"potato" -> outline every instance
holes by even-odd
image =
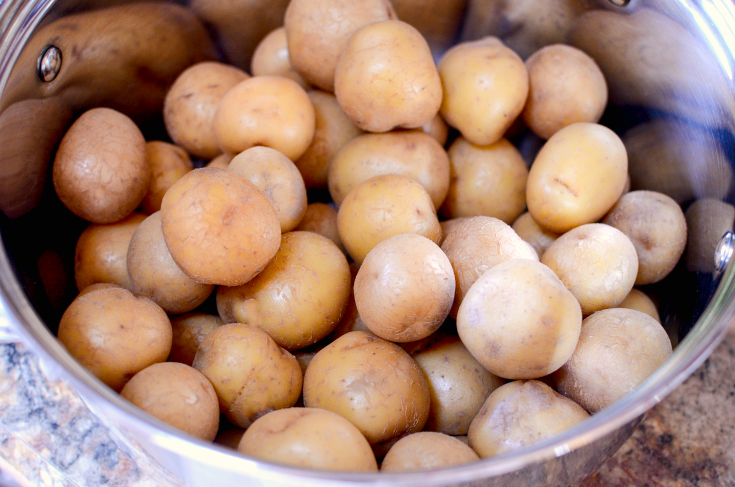
[[[219,406],[216,394],[212,385],[203,374],[187,365],[175,363],[156,363],[137,373],[123,388],[120,394],[124,398],[151,415],[191,435],[210,442],[215,439],[219,425]]]
[[[307,231],[321,235],[333,241],[344,254],[346,250],[340,239],[337,224],[337,210],[329,204],[316,202],[308,205],[304,216],[299,224],[294,230],[297,231]]]
[[[513,230],[525,241],[531,245],[541,258],[546,250],[560,235],[556,233],[545,230],[536,223],[530,213],[525,212],[515,220],[512,225]]]
[[[333,242],[326,238],[310,232],[289,232],[282,236],[280,248],[274,257],[258,276],[244,285],[237,287],[220,286],[217,292],[217,306],[220,316],[226,322],[239,322],[260,328],[269,334],[278,345],[288,350],[296,350],[315,343],[325,337],[337,326],[346,308],[350,292],[350,271],[346,258]]]
[[[453,44],[462,25],[467,0],[454,0],[450,1],[444,0],[391,0],[398,18],[416,28],[426,40],[434,53],[442,52]]]
[[[227,169],[230,163],[234,156],[227,154],[221,154],[210,161],[206,166],[206,167],[210,168]]]
[[[170,137],[175,143],[197,157],[211,159],[223,152],[218,145],[213,126],[216,111],[225,94],[238,84],[249,78],[248,74],[235,67],[216,62],[204,62],[192,66],[180,74],[166,95],[163,112],[165,126]]]
[[[342,109],[333,94],[315,90],[307,93],[314,106],[315,116],[315,132],[311,143],[305,152],[294,162],[301,173],[307,188],[327,188],[329,168],[334,157],[346,143],[364,133],[349,118]]]
[[[350,265],[351,280],[350,291],[350,295],[346,309],[341,320],[329,336],[325,339],[325,343],[330,343],[343,335],[352,331],[362,331],[372,333],[359,316],[354,297],[354,281],[359,270],[359,268],[353,261]]]
[[[308,89],[308,84],[296,70],[294,70],[290,62],[285,28],[280,27],[270,32],[266,37],[264,37],[260,42],[253,53],[251,64],[251,73],[255,76],[282,76],[291,79],[296,82],[304,89]]]
[[[229,171],[211,168],[204,168],[190,172],[176,183],[164,196],[161,213],[163,234],[167,246],[176,264],[190,277],[200,283],[234,286],[244,284],[257,275],[276,253],[280,242],[280,226],[277,214],[265,195],[251,183]]]
[[[74,275],[78,291],[82,291],[89,286],[98,283],[111,283],[130,289],[131,285],[127,267],[127,253],[131,238],[140,223],[145,220],[146,216],[140,213],[133,213],[119,222],[109,224],[91,225],[84,230],[79,237],[76,245],[74,261]]]
[[[534,380],[512,382],[498,388],[490,395],[470,427],[468,435],[470,446],[483,458],[504,454],[538,442],[557,434],[583,421],[589,417],[586,411],[573,401],[559,394],[542,382]]]
[[[235,426],[227,425],[230,427],[223,427],[222,424],[214,441],[214,444],[220,445],[233,450],[237,450],[242,437],[246,430]]]
[[[630,309],[642,312],[650,316],[660,323],[661,321],[656,305],[644,292],[634,288],[617,307],[622,308]]]
[[[735,220],[735,206],[716,199],[705,198],[694,202],[687,210],[685,214],[688,230],[688,240],[686,250],[686,267],[688,271],[710,273],[715,271],[714,260],[715,251],[721,239],[727,231],[732,231]]]
[[[531,130],[542,138],[547,139],[564,127],[579,122],[598,123],[607,105],[607,87],[604,76],[592,58],[582,51],[573,47],[561,44],[554,44],[541,49],[526,60],[530,86],[528,98],[522,114],[524,122]]]
[[[515,259],[496,265],[483,274],[468,291],[457,312],[457,330],[462,341],[473,356],[488,370],[497,376],[509,379],[535,379],[547,375],[561,367],[573,353],[579,337],[582,320],[582,311],[574,296],[548,267],[535,261],[522,259]]]
[[[472,420],[477,414],[485,401],[492,391],[504,384],[504,380],[492,374],[479,363],[456,336],[445,335],[435,341],[431,345],[412,356],[425,375],[429,386],[431,399],[429,417],[424,429],[428,431],[435,431],[450,435],[466,435]]]
[[[361,2],[347,3],[337,0],[291,0],[283,20],[287,35],[289,55],[292,65],[309,83],[329,92],[333,92],[335,71],[340,57],[353,33],[361,27],[372,23],[397,18],[389,0],[370,0]]]
[[[138,372],[153,364],[165,361],[171,349],[172,337],[171,325],[164,311],[149,299],[135,296],[127,290],[117,287],[107,287],[88,292],[76,298],[64,313],[59,324],[58,339],[71,355],[91,373],[108,386],[118,392]]]
[[[646,191],[635,191],[626,194],[615,204],[602,222],[616,228],[630,238],[637,251],[639,265],[635,285],[653,284],[665,278],[676,266],[685,249],[687,238],[687,228],[685,216],[678,204],[671,198],[661,193]]]
[[[335,94],[340,105],[353,122],[363,130],[374,132],[386,132],[397,127],[406,128],[420,127],[431,120],[438,113],[442,99],[442,84],[427,43],[415,28],[399,20],[389,20],[368,25],[357,30],[350,39],[338,62],[335,74]]]
[[[390,448],[381,465],[381,472],[395,472],[419,470],[432,470],[478,461],[479,457],[471,448],[455,438],[441,433],[429,432],[420,432],[403,437]]]
[[[431,136],[443,147],[447,142],[449,134],[449,127],[438,112],[437,115],[427,122],[419,129],[411,129],[414,130],[419,130]]]
[[[557,390],[577,403],[593,414],[618,401],[637,387],[662,364],[668,359],[672,352],[671,342],[662,326],[656,320],[645,314],[634,310],[617,308],[597,312],[584,320],[579,341],[572,357],[562,368],[553,374],[553,379],[557,386]]]
[[[193,310],[205,301],[214,290],[214,285],[201,284],[188,277],[174,261],[166,245],[161,227],[161,212],[156,212],[140,224],[131,239],[127,254],[127,267],[131,285],[131,291],[138,296],[145,296],[160,306],[166,312],[172,314],[184,313]]]
[[[404,176],[394,175],[385,175],[372,178],[356,186],[346,197],[338,212],[338,231],[347,251],[359,266],[375,245],[392,236],[404,233],[411,233],[423,236],[437,243],[441,237],[441,230],[431,198],[424,188],[417,182]]]
[[[255,421],[243,436],[238,448],[239,452],[259,459],[301,467],[325,470],[363,472],[378,471],[375,457],[366,439],[354,425],[338,414],[327,410],[310,408],[290,408],[271,412]]]
[[[441,326],[451,309],[455,291],[455,279],[451,264],[437,244],[422,236],[411,234],[400,234],[382,241],[369,252],[358,272],[354,284],[355,302],[360,316],[371,331],[383,339],[394,342],[411,342],[429,336]]]
[[[292,161],[276,150],[266,147],[253,147],[244,151],[233,158],[228,166],[228,170],[232,171],[252,183],[264,193],[278,214],[281,232],[284,233],[294,229],[304,216],[307,205],[307,195],[303,180],[299,171]]]
[[[527,98],[529,85],[527,71],[521,58],[495,37],[487,37],[476,41],[459,44],[447,51],[442,58],[438,67],[444,91],[440,114],[450,126],[458,129],[469,142],[483,147],[498,141],[521,113]]]
[[[329,168],[329,190],[335,205],[340,206],[349,192],[361,183],[373,177],[388,174],[395,174],[411,178],[421,183],[431,197],[434,207],[438,209],[446,197],[450,182],[450,161],[447,154],[439,143],[429,135],[418,132],[394,132],[383,134],[368,134],[357,137],[348,143],[335,155]]]
[[[223,151],[234,155],[254,146],[261,145],[278,150],[293,161],[299,158],[309,146],[314,135],[315,123],[314,108],[304,89],[291,79],[277,76],[258,76],[239,83],[225,94],[218,107],[214,119],[214,133],[219,146]]]
[[[170,317],[172,327],[173,337],[171,351],[168,358],[168,362],[176,362],[188,365],[192,364],[198,349],[206,336],[224,323],[218,316],[197,312],[188,313]]]
[[[219,401],[220,409],[233,424],[246,429],[257,419],[270,411],[293,406],[299,398],[302,384],[302,374],[296,359],[289,353],[281,348],[262,330],[245,324],[233,323],[219,327],[205,338],[200,347],[193,362],[193,367],[203,373],[214,387]]]
[[[56,154],[53,166],[53,185],[60,200],[74,214],[93,223],[111,223],[123,219],[135,210],[147,192],[151,177],[151,169],[145,158],[145,139],[136,125],[126,115],[107,108],[94,108],[81,115],[68,130],[62,139]]]
[[[145,213],[150,214],[160,211],[161,202],[166,192],[175,182],[193,169],[193,165],[189,156],[183,149],[169,143],[157,141],[146,142],[146,161],[150,165],[152,176],[148,191],[141,202],[140,207]]]
[[[476,146],[460,136],[453,142],[448,151],[449,158],[451,162],[451,181],[447,196],[440,210],[441,215],[448,219],[453,218],[473,216],[488,216],[497,218],[510,225],[524,210],[526,205],[525,198],[526,184],[528,170],[520,153],[508,140],[503,138],[488,146]]]
[[[387,441],[405,434],[421,431],[427,419],[429,410],[429,390],[425,379],[419,367],[411,357],[398,346],[368,333],[356,331],[345,334],[320,351],[311,362],[304,377],[304,401],[306,406],[330,410],[346,418],[359,429],[371,444]]]
[[[587,224],[576,228],[559,237],[546,251],[540,261],[550,267],[578,300],[585,315],[616,306],[628,295],[635,282],[638,271],[638,257],[635,247],[628,237],[616,228],[602,224]]]
[[[574,123],[555,133],[542,148],[530,169],[526,190],[528,211],[541,227],[553,232],[562,233],[584,224],[595,222],[602,218],[621,196],[625,185],[628,165],[625,147],[617,135],[609,129],[601,125],[589,123]]]
[[[441,220],[440,224],[442,231],[442,239],[437,243],[441,246],[448,235],[452,231],[462,222],[472,217],[459,217],[451,219],[442,221]]]

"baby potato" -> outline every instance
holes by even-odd
[[[169,90],[166,96],[163,109],[164,122],[168,133],[174,143],[195,156],[206,159],[212,159],[222,152],[217,142],[213,128],[214,119],[217,108],[225,94],[236,85],[249,78],[248,74],[236,67],[212,61],[195,64],[181,73]]]
[[[156,363],[137,373],[123,388],[120,395],[136,406],[155,417],[191,435],[206,441],[214,441],[219,427],[219,406],[216,393],[208,379],[197,370],[187,365],[176,363]]]
[[[346,143],[364,133],[349,118],[342,109],[333,94],[315,90],[307,93],[314,107],[315,115],[315,127],[314,136],[311,143],[305,152],[294,162],[301,173],[307,188],[327,188],[329,168],[334,157]]]
[[[449,127],[438,112],[432,119],[427,122],[419,129],[412,129],[415,130],[420,130],[424,133],[431,136],[443,147],[447,142],[449,134]]]
[[[266,147],[252,147],[235,156],[229,164],[228,169],[241,176],[259,188],[266,196],[278,214],[281,232],[284,233],[294,229],[299,223],[303,217],[308,203],[305,185],[299,171],[292,161],[276,150]]]
[[[249,148],[260,145],[272,148],[280,152],[293,161],[298,159],[308,148],[313,138],[315,127],[315,115],[313,106],[304,89],[291,79],[278,76],[257,76],[241,82],[228,91],[222,99],[215,113],[213,124],[214,135],[220,148],[226,153],[237,154]]]
[[[539,226],[533,219],[529,212],[525,212],[515,220],[512,226],[513,230],[525,241],[529,243],[536,251],[540,258],[546,250],[560,235],[556,233],[547,231]]]
[[[386,132],[397,127],[406,128],[420,127],[431,120],[438,113],[442,99],[442,84],[428,44],[415,28],[398,20],[388,20],[367,25],[356,31],[349,40],[339,59],[335,73],[335,94],[340,105],[348,116],[361,129],[372,132]]]
[[[279,27],[271,32],[261,40],[255,49],[251,61],[251,73],[255,76],[265,76],[269,75],[286,77],[298,83],[302,88],[307,89],[309,88],[308,84],[296,70],[292,68],[291,61],[290,63],[285,27]]]
[[[549,268],[535,260],[515,259],[496,265],[483,274],[468,291],[457,312],[457,330],[462,341],[469,351],[487,370],[500,377],[508,379],[536,379],[547,375],[561,367],[573,353],[579,337],[582,320],[582,312],[575,297]]]
[[[421,431],[427,419],[429,410],[429,391],[425,378],[415,361],[398,346],[365,332],[355,331],[342,336],[320,351],[311,362],[304,377],[304,401],[306,406],[324,409],[338,413],[354,424],[372,444],[388,441],[402,435]]]
[[[111,283],[130,289],[131,285],[127,267],[127,253],[131,238],[140,223],[146,219],[146,215],[139,213],[133,213],[119,222],[108,224],[92,224],[81,233],[76,245],[74,263],[74,275],[77,287],[80,292],[89,286],[98,283]]]
[[[329,92],[333,92],[335,72],[340,56],[347,46],[349,40],[355,31],[365,25],[396,18],[396,14],[389,0],[371,0],[347,3],[340,0],[292,0],[289,4],[283,20],[288,42],[289,57],[292,65],[309,83]]]
[[[219,314],[225,322],[239,322],[260,328],[269,334],[278,345],[288,350],[296,350],[315,343],[326,336],[337,326],[346,308],[350,292],[350,270],[346,258],[333,242],[326,238],[310,232],[289,232],[282,236],[280,248],[274,257],[258,276],[244,285],[237,287],[219,286],[217,293],[217,306]]]
[[[373,247],[382,241],[395,235],[406,233],[421,235],[437,243],[441,237],[441,230],[431,198],[421,184],[407,177],[396,175],[384,175],[372,178],[356,186],[346,197],[338,212],[338,231],[347,251],[359,266]]]
[[[205,167],[223,169],[227,169],[230,163],[233,158],[230,154],[221,154],[210,161]]]
[[[644,292],[634,288],[630,292],[626,297],[617,307],[622,308],[630,309],[642,312],[650,316],[660,323],[661,321],[656,305]]]
[[[321,235],[333,241],[344,254],[346,250],[340,239],[337,224],[337,210],[329,204],[316,202],[308,205],[304,216],[299,224],[294,230],[297,231],[307,231]]]
[[[476,452],[459,440],[445,434],[433,432],[418,432],[402,438],[392,446],[386,455],[381,465],[381,472],[395,472],[421,470],[433,470],[472,462],[480,459]]]
[[[686,266],[688,271],[710,273],[715,271],[714,257],[717,246],[724,235],[728,231],[732,231],[735,220],[735,207],[728,203],[716,199],[706,198],[693,202],[685,214],[688,230],[688,240],[686,250]]]
[[[575,123],[556,132],[546,143],[537,156],[529,172],[526,190],[528,211],[540,226],[552,232],[562,233],[584,224],[596,222],[605,215],[620,197],[625,186],[628,166],[625,146],[615,133],[602,125],[587,123]]]
[[[172,144],[158,141],[146,142],[146,161],[151,166],[152,176],[148,191],[141,202],[140,207],[145,213],[150,214],[160,211],[162,199],[168,189],[178,180],[193,169],[193,164],[188,154],[182,149]]]
[[[445,121],[451,126],[459,130],[464,138],[475,145],[486,146],[499,140],[522,112],[528,93],[529,86],[527,70],[521,58],[498,39],[494,37],[487,37],[479,40],[458,44],[446,52],[439,63],[438,67],[444,91],[440,112]]]
[[[211,168],[202,168],[189,173],[177,182],[164,196],[161,213],[164,239],[173,259],[186,275],[200,283],[234,286],[244,284],[257,275],[276,253],[280,242],[280,225],[277,213],[266,197],[256,186],[230,171]]]
[[[451,162],[451,181],[447,196],[440,210],[440,214],[446,218],[453,218],[484,215],[497,218],[510,225],[524,210],[526,205],[525,199],[526,184],[528,170],[520,153],[508,140],[503,138],[488,146],[476,146],[460,136],[453,143],[447,151]]]
[[[635,247],[628,237],[616,228],[602,224],[587,224],[576,228],[559,237],[543,254],[541,262],[551,268],[580,303],[582,312],[587,315],[603,309],[616,307],[629,293],[635,282],[638,271],[638,257]]]
[[[470,425],[490,393],[505,383],[505,380],[496,376],[483,367],[470,353],[457,336],[447,335],[440,338],[428,347],[412,356],[423,372],[428,382],[430,393],[430,408],[429,417],[424,429],[428,431],[435,431],[449,435],[466,435]]]
[[[678,204],[671,198],[661,193],[646,191],[633,191],[621,197],[602,222],[619,230],[629,237],[637,252],[639,265],[635,285],[653,284],[662,280],[674,269],[685,249],[687,238],[687,228],[685,216]]]
[[[291,407],[296,403],[301,392],[302,382],[302,373],[297,361],[290,353],[282,349],[263,330],[244,324],[234,323],[220,326],[205,338],[195,356],[193,367],[205,375],[213,385],[219,400],[220,409],[233,424],[246,429],[257,419],[272,410]]]
[[[598,123],[607,104],[607,84],[600,69],[591,57],[579,49],[564,44],[554,44],[542,48],[526,60],[530,86],[528,98],[522,116],[527,126],[541,138],[548,139],[559,130],[573,123],[581,122]]]
[[[558,390],[593,414],[616,402],[640,385],[646,378],[668,359],[672,352],[670,339],[661,325],[648,315],[635,310],[615,308],[597,312],[584,320],[579,341],[573,355],[567,363],[552,376]]]
[[[446,220],[439,222],[442,230],[442,239],[437,243],[441,246],[448,235],[452,231],[462,222],[472,217],[457,217],[459,218],[454,218]]]
[[[156,212],[141,223],[136,230],[130,242],[127,254],[127,267],[131,285],[131,291],[138,296],[145,296],[157,304],[165,311],[170,314],[184,313],[192,310],[204,302],[214,290],[213,285],[199,283],[188,277],[179,267],[172,258],[165,241],[161,226],[161,212]]]
[[[477,416],[472,422],[468,433],[469,445],[483,458],[495,456],[510,452],[543,440],[561,432],[583,421],[589,417],[586,411],[573,401],[559,394],[542,382],[534,380],[516,381],[501,386],[490,395]]]
[[[145,139],[135,123],[124,114],[108,108],[94,108],[82,114],[67,131],[61,141],[54,160],[52,177],[55,190],[62,203],[74,214],[93,223],[111,223],[123,219],[135,210],[147,192],[151,177],[151,169],[145,158]]]
[[[171,325],[164,311],[149,299],[135,296],[125,289],[118,287],[104,287],[78,296],[65,311],[59,323],[58,339],[75,359],[91,373],[108,386],[118,392],[138,372],[153,364],[165,361],[171,349],[172,337]]]
[[[219,316],[196,312],[192,312],[170,317],[173,335],[171,351],[168,358],[168,362],[175,362],[182,363],[186,365],[192,365],[194,359],[197,351],[206,336],[225,323]]]
[[[378,470],[376,459],[369,444],[363,435],[350,421],[331,411],[320,409],[295,407],[270,412],[253,423],[244,434],[238,448],[239,452],[259,459],[301,467],[337,471],[369,472]]]
[[[429,336],[441,326],[451,309],[455,291],[455,277],[450,262],[437,244],[422,236],[411,234],[401,234],[389,238],[376,245],[368,254],[358,272],[354,284],[355,302],[360,316],[371,331],[383,339],[394,342],[411,342]]]
[[[335,156],[329,168],[329,190],[335,205],[340,206],[349,192],[361,183],[373,177],[388,174],[395,174],[412,178],[421,184],[430,195],[435,208],[439,208],[446,197],[450,182],[450,162],[449,157],[440,144],[429,135],[419,132],[393,132],[384,134],[365,134],[354,139],[345,145]]]

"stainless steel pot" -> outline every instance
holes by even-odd
[[[68,261],[83,223],[73,217],[55,200],[47,175],[55,148],[66,127],[81,110],[98,105],[112,106],[133,116],[152,138],[162,133],[159,114],[163,92],[182,68],[200,59],[222,56],[242,65],[249,58],[236,48],[247,44],[236,27],[239,13],[225,19],[208,16],[207,6],[213,2],[191,2],[217,41],[219,52],[206,40],[189,11],[178,9],[174,20],[157,6],[135,6],[102,21],[87,22],[82,40],[72,41],[68,22],[90,10],[104,11],[125,1],[0,0],[0,204],[3,247],[0,251],[0,323],[6,334],[19,336],[78,390],[94,411],[147,452],[175,477],[192,486],[289,485],[307,486],[373,484],[437,486],[442,485],[573,485],[594,471],[616,451],[635,429],[645,412],[675,388],[704,361],[723,336],[735,313],[735,268],[726,264],[732,252],[732,238],[719,248],[717,270],[705,260],[715,258],[714,245],[724,230],[732,228],[732,215],[719,209],[699,216],[697,231],[710,237],[703,265],[690,255],[667,283],[651,290],[660,296],[664,325],[678,344],[671,359],[626,398],[560,435],[510,454],[438,472],[382,475],[325,473],[254,461],[187,436],[139,411],[99,382],[71,358],[53,336],[61,312],[74,292]],[[604,122],[620,132],[657,117],[678,119],[660,138],[679,141],[677,157],[684,158],[684,166],[673,169],[674,159],[650,161],[658,173],[675,174],[665,181],[684,205],[705,197],[732,201],[732,157],[735,145],[733,82],[735,43],[735,6],[728,0],[631,0],[469,0],[462,30],[458,32],[461,8],[453,6],[440,27],[423,27],[438,54],[459,35],[463,40],[494,34],[525,56],[545,44],[568,41],[588,51],[601,65],[609,83],[611,105]],[[285,4],[260,2],[249,15],[273,21],[253,22],[256,38],[277,25]],[[114,38],[121,35],[115,20],[130,14],[137,20],[124,26],[136,47],[125,55],[115,54]],[[443,7],[441,2],[431,2],[417,11]],[[722,147],[712,157],[712,145]],[[634,180],[634,186],[649,184]]]

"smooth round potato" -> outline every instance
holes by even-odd
[[[459,440],[445,434],[433,432],[418,432],[404,437],[399,440],[390,448],[381,465],[381,472],[396,472],[420,470],[433,470],[472,462],[480,459],[476,452]]]
[[[123,219],[136,209],[147,192],[151,177],[151,169],[145,158],[145,139],[135,123],[124,114],[108,108],[93,108],[83,113],[67,131],[61,141],[54,160],[52,173],[53,185],[60,200],[74,214],[93,223],[112,223]]]
[[[520,153],[508,140],[503,138],[488,146],[476,146],[460,136],[450,146],[448,153],[451,164],[451,181],[447,195],[439,214],[448,219],[461,217],[482,216],[495,217],[510,225],[526,209],[525,195],[528,170]]]
[[[349,192],[361,183],[373,177],[388,174],[394,174],[412,178],[421,184],[430,195],[435,208],[439,208],[446,197],[450,182],[450,159],[443,147],[433,138],[421,132],[406,132],[379,134],[365,134],[354,139],[345,145],[335,156],[329,168],[329,190],[335,205],[340,206]]]
[[[226,93],[218,106],[213,123],[214,134],[221,151],[234,155],[252,147],[261,145],[275,149],[293,161],[298,159],[308,148],[313,138],[315,127],[315,115],[313,106],[304,89],[291,79],[277,76],[257,76],[246,80],[238,84]]]
[[[246,283],[260,272],[275,254],[280,243],[280,225],[277,213],[266,197],[256,186],[230,171],[211,168],[202,168],[189,173],[177,182],[165,195],[162,204],[162,229],[166,244],[176,264],[191,278],[200,283],[234,286]]]
[[[424,428],[427,431],[435,431],[454,436],[467,434],[470,424],[491,392],[505,383],[505,380],[496,376],[483,367],[470,353],[457,336],[449,335],[440,338],[428,347],[412,356],[422,370],[428,382],[431,397],[429,417]]]
[[[541,227],[553,232],[562,233],[584,224],[596,222],[606,214],[622,194],[626,181],[628,167],[625,146],[614,132],[601,125],[589,123],[574,123],[555,133],[542,148],[530,169],[526,189],[528,211]]]
[[[321,409],[295,407],[271,412],[255,421],[244,434],[238,448],[239,452],[259,459],[301,467],[337,471],[369,472],[378,470],[377,462],[368,442],[359,430],[345,418],[333,412]]]
[[[143,212],[150,214],[160,211],[162,199],[168,189],[178,180],[193,169],[193,164],[188,154],[182,149],[172,144],[158,141],[146,142],[146,160],[151,168],[152,175],[148,191],[140,203],[140,207]]]
[[[308,205],[304,216],[299,224],[294,230],[297,231],[307,231],[321,235],[333,241],[344,254],[346,250],[340,239],[337,224],[337,210],[329,204],[316,202]]]
[[[133,213],[122,220],[112,224],[92,224],[81,233],[76,245],[74,263],[74,275],[77,288],[80,292],[89,286],[98,283],[111,283],[130,289],[131,285],[127,267],[127,253],[131,238],[140,223],[146,219],[146,215],[139,213]]]
[[[559,394],[542,382],[534,380],[511,382],[500,387],[491,394],[470,426],[468,436],[470,446],[483,458],[504,454],[538,442],[555,435],[587,419],[589,415],[585,410],[573,401]]]
[[[637,252],[639,265],[635,285],[653,284],[662,280],[674,269],[683,253],[687,242],[687,228],[685,216],[678,204],[671,198],[661,193],[646,191],[633,191],[622,196],[603,220],[602,223],[615,227],[629,237]]]
[[[432,334],[442,325],[452,306],[455,292],[455,279],[451,264],[438,245],[425,237],[412,234],[401,234],[389,238],[376,245],[368,254],[358,272],[354,284],[354,296],[359,315],[370,330],[383,339],[394,342],[410,342],[424,338]]]
[[[124,398],[136,406],[155,417],[191,435],[207,441],[214,441],[219,427],[219,406],[217,396],[212,385],[204,375],[188,365],[164,362],[151,365],[138,373],[124,386],[120,394]]]
[[[289,57],[292,65],[309,83],[329,92],[333,92],[335,72],[340,57],[353,33],[361,27],[372,23],[397,18],[389,0],[372,0],[346,3],[340,0],[292,0],[289,4],[283,20],[288,42]]]
[[[607,104],[607,84],[600,69],[591,57],[579,49],[563,44],[554,44],[542,48],[525,61],[529,76],[529,94],[522,116],[527,126],[541,138],[548,139],[559,130],[571,124],[580,122],[597,123],[600,119]]]
[[[450,232],[454,230],[460,223],[472,217],[460,217],[446,220],[439,222],[442,230],[442,237],[438,243],[441,246]]]
[[[413,130],[420,131],[431,136],[443,147],[447,142],[449,135],[449,126],[443,119],[440,114],[437,113],[432,119],[427,122],[419,129],[411,129]]]
[[[314,107],[315,115],[315,127],[314,136],[311,143],[305,152],[294,162],[301,173],[307,188],[327,188],[329,171],[333,158],[346,143],[364,133],[352,122],[339,105],[336,98],[333,94],[315,90],[307,93]]]
[[[78,297],[91,292],[101,289],[116,288],[120,288],[121,286],[111,283],[96,283],[88,286],[83,289],[77,296]]]
[[[573,355],[563,367],[552,375],[558,391],[571,399],[593,414],[616,402],[640,385],[643,381],[668,359],[672,352],[671,342],[663,327],[655,320],[646,314],[630,309],[615,308],[597,312],[584,320],[579,341]]]
[[[286,77],[296,82],[305,89],[309,88],[308,84],[303,78],[292,66],[290,61],[285,28],[279,27],[271,32],[261,40],[253,53],[251,61],[251,73],[255,76],[265,76],[269,75]]]
[[[560,236],[558,233],[550,232],[540,227],[533,219],[529,212],[525,212],[515,220],[512,225],[513,230],[525,241],[529,243],[536,251],[540,258],[549,246]]]
[[[706,198],[693,202],[685,214],[688,231],[688,239],[685,258],[687,270],[691,272],[701,272],[710,273],[715,271],[714,257],[717,246],[725,233],[732,230],[735,223],[735,207],[728,203],[716,199]]]
[[[212,159],[222,152],[217,142],[213,128],[215,114],[220,102],[227,92],[241,82],[249,78],[249,75],[240,69],[222,63],[210,61],[196,64],[183,71],[178,77],[167,93],[163,109],[164,122],[168,133],[174,143],[195,156],[206,159]]]
[[[91,291],[77,297],[65,311],[59,323],[58,339],[72,356],[91,373],[108,386],[118,392],[138,372],[153,364],[165,361],[171,349],[172,333],[170,321],[163,310],[149,299],[135,296],[125,289],[118,287],[107,287]]]
[[[356,186],[346,197],[338,212],[338,231],[347,251],[357,264],[361,264],[372,248],[383,240],[398,234],[409,233],[423,236],[437,243],[441,237],[441,230],[431,198],[421,184],[407,177],[396,175],[384,175],[372,178]]]
[[[374,132],[386,132],[397,127],[406,128],[421,127],[438,114],[442,99],[442,84],[428,44],[415,28],[398,20],[388,20],[367,25],[354,32],[340,58],[335,73],[335,94],[340,105],[353,122],[363,130]]]
[[[305,374],[303,395],[306,406],[330,410],[339,414],[354,424],[372,444],[388,441],[404,434],[421,431],[427,419],[429,410],[429,391],[427,383],[420,369],[414,360],[398,346],[365,332],[355,331],[342,336],[323,349],[313,358]]]
[[[263,331],[255,327],[244,324],[234,323],[220,326],[206,337],[198,350],[193,363],[193,367],[203,373],[212,384],[219,400],[220,409],[233,424],[247,429],[255,420],[273,410],[291,407],[296,403],[301,392],[302,382],[302,373],[297,361],[290,353],[281,348]]]
[[[625,234],[611,226],[602,224],[587,224],[576,228],[562,235],[548,248],[541,258],[541,262],[550,267],[578,300],[585,315],[608,308],[614,308],[628,295],[635,282],[638,271],[638,257],[634,245]]]
[[[299,171],[292,161],[276,150],[266,147],[252,147],[235,156],[229,164],[228,169],[241,176],[259,188],[266,196],[278,214],[282,234],[291,230],[297,226],[303,217],[308,203],[305,185]]]
[[[660,323],[661,321],[656,305],[644,292],[634,288],[617,307],[622,308],[630,309],[642,312],[650,316]]]
[[[473,356],[488,370],[497,376],[509,379],[536,379],[547,375],[561,367],[573,353],[579,337],[582,320],[582,311],[575,297],[549,268],[535,260],[515,259],[494,266],[482,275],[468,291],[457,312],[457,330],[462,341]]]
[[[372,333],[359,316],[354,297],[354,282],[359,268],[353,261],[350,265],[351,280],[350,295],[346,309],[340,322],[330,335],[325,339],[325,343],[330,343],[343,335],[352,331],[362,331]]]
[[[227,169],[230,163],[233,158],[230,154],[221,154],[220,155],[209,161],[205,167],[223,169]]]
[[[445,121],[451,126],[459,130],[464,138],[475,145],[486,146],[499,140],[522,112],[528,93],[529,86],[527,70],[521,58],[498,39],[494,37],[486,37],[479,40],[458,44],[446,52],[439,63],[438,67],[444,91],[440,112]]]
[[[468,218],[457,225],[443,242],[441,247],[451,262],[455,274],[456,286],[454,303],[450,315],[456,317],[458,308],[469,290],[476,280],[488,270],[496,265],[511,259],[529,259],[538,261],[538,257],[534,249],[520,238],[507,224],[493,217],[480,216]]]
[[[278,345],[288,350],[296,350],[315,343],[326,336],[336,327],[343,315],[349,299],[351,278],[349,266],[344,255],[331,240],[311,232],[290,232],[283,235],[280,247],[275,256],[257,277],[242,286],[234,287],[219,286],[217,293],[217,306],[219,314],[225,322],[239,322],[260,328],[269,334]]]
[[[188,277],[174,261],[166,245],[161,227],[161,212],[156,212],[140,224],[131,239],[127,254],[127,267],[131,285],[131,290],[135,295],[149,298],[169,314],[185,313],[194,309],[204,302],[214,290],[214,285],[204,284],[199,283]]]
[[[182,363],[186,365],[192,365],[197,351],[206,336],[220,326],[224,325],[223,320],[218,316],[197,312],[193,312],[169,317],[172,327],[173,337],[171,351],[168,358],[168,362],[175,362]]]

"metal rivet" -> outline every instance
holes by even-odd
[[[722,273],[733,255],[733,249],[735,242],[735,236],[733,232],[727,231],[721,239],[716,248],[714,257],[715,271],[717,273]]]
[[[42,52],[39,58],[37,69],[37,73],[41,81],[46,82],[53,81],[57,76],[61,68],[62,60],[62,55],[60,49],[52,45],[48,45]]]
[[[630,0],[608,0],[614,5],[620,7],[626,7],[630,2]]]

